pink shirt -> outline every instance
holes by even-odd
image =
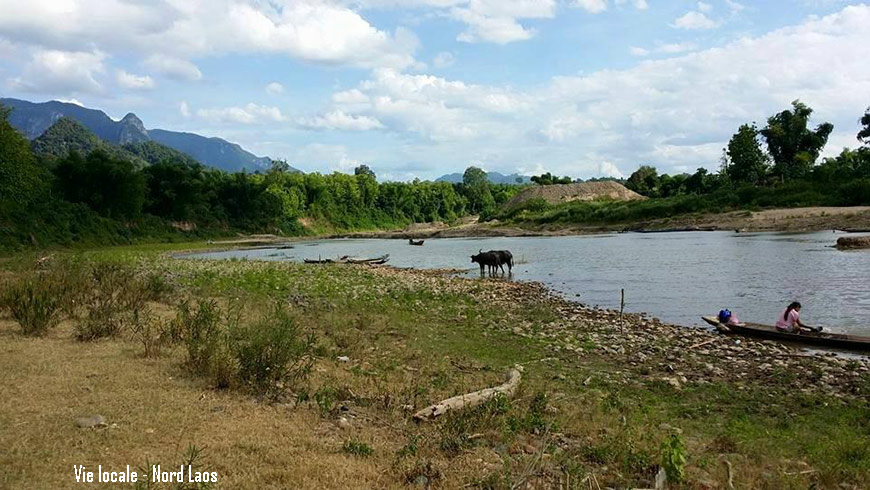
[[[787,309],[779,315],[775,326],[779,329],[786,330],[790,331],[795,330],[797,322],[799,319],[799,311],[792,309],[789,313],[787,319],[785,316]]]

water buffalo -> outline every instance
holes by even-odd
[[[477,255],[471,255],[471,263],[479,263],[481,275],[484,273],[484,267],[488,267],[491,273],[493,272],[495,267],[499,266],[500,256],[492,251],[486,252],[482,252],[482,248]]]
[[[485,266],[489,268],[490,273],[495,273],[496,268],[500,268],[503,274],[504,272],[504,265],[508,264],[508,273],[512,272],[513,260],[511,252],[507,251],[497,251],[493,250],[486,252],[482,252],[482,248],[477,255],[471,255],[471,261],[480,265],[481,274],[483,274]]]

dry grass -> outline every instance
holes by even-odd
[[[569,320],[522,286],[494,281],[455,280],[424,273],[369,272],[363,269],[251,263],[207,263],[147,257],[145,263],[183,293],[217,301],[222,309],[241,302],[244,321],[254,321],[278,299],[288,304],[295,324],[318,335],[318,360],[306,382],[267,402],[241,389],[215,390],[206,378],[189,373],[183,344],[169,344],[146,358],[141,340],[130,334],[88,343],[75,342],[73,325],[68,319],[41,339],[20,336],[14,321],[0,312],[0,428],[0,488],[75,488],[73,464],[116,469],[150,463],[178,465],[190,444],[203,449],[203,469],[220,474],[218,488],[403,488],[410,484],[438,488],[542,488],[649,487],[659,465],[662,445],[679,427],[688,457],[685,488],[726,488],[725,459],[733,464],[737,488],[835,487],[841,481],[854,488],[869,475],[865,400],[783,395],[777,386],[757,385],[749,391],[727,382],[685,387],[678,391],[641,372],[664,358],[634,367],[623,358],[558,349],[560,328],[591,329],[583,318]],[[526,368],[518,395],[426,425],[411,422],[412,411],[447,397],[501,383],[506,366],[521,362]],[[177,299],[147,306],[157,319],[167,322],[176,315]],[[75,418],[103,414],[108,428],[78,429]],[[783,415],[767,413],[777,396],[790,408]],[[515,335],[517,325],[542,334],[540,339]]]

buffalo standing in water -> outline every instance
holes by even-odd
[[[504,273],[504,265],[507,264],[509,275],[512,271],[513,259],[511,252],[504,250],[496,251],[492,250],[487,252],[482,252],[482,248],[477,255],[472,255],[471,258],[472,263],[478,263],[480,266],[481,275],[484,273],[484,266],[488,267],[491,274],[498,268]]]

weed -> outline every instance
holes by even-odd
[[[59,322],[64,302],[63,295],[63,285],[50,276],[43,274],[39,274],[15,283],[7,284],[0,295],[0,306],[5,306],[10,312],[12,316],[19,324],[24,335],[33,336],[43,336]]]
[[[666,471],[668,481],[677,484],[681,483],[685,478],[687,458],[685,445],[679,434],[671,434],[667,440],[662,444],[662,461],[661,465]]]
[[[314,360],[313,352],[316,342],[313,334],[305,334],[285,309],[276,306],[272,314],[254,324],[235,332],[233,336],[233,354],[238,365],[238,374],[241,381],[251,387],[256,394],[268,396],[275,396],[283,391],[285,387],[289,387],[306,378],[312,369]]]
[[[133,338],[143,346],[144,353],[144,357],[149,358],[159,356],[162,348],[168,343],[167,329],[166,324],[157,319],[147,308],[133,313],[130,323],[130,329]]]
[[[145,289],[142,281],[138,279],[132,269],[115,264],[98,264],[92,266],[86,292],[82,304],[84,311],[75,324],[76,338],[82,341],[88,341],[117,336],[125,326],[130,325],[132,320],[143,308],[146,300]]]
[[[352,455],[364,458],[371,457],[374,453],[374,449],[367,444],[362,442],[351,440],[347,440],[344,444],[342,448],[343,452]]]

